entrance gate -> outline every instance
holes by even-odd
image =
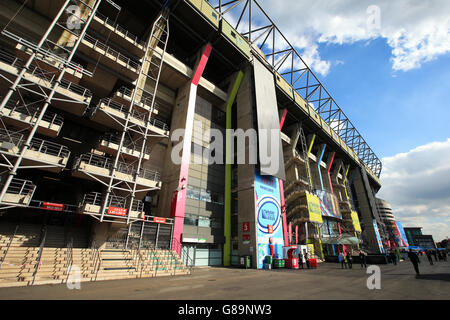
[[[155,222],[156,220],[160,221],[160,218],[150,217],[146,217],[146,220],[133,222],[127,227],[121,228],[112,236],[108,237],[106,244],[107,249],[171,249],[172,247],[173,219],[166,218],[164,222]]]

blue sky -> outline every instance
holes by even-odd
[[[383,38],[370,41],[363,41],[352,44],[320,44],[319,49],[322,58],[332,63],[329,73],[325,76],[319,76],[324,85],[368,143],[379,158],[393,156],[398,153],[406,152],[418,146],[434,141],[442,141],[449,137],[450,130],[448,123],[450,116],[448,97],[450,90],[450,54],[443,55],[435,60],[423,64],[420,68],[407,71],[392,71],[391,49]]]

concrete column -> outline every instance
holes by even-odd
[[[373,222],[378,216],[376,208],[371,204],[372,200],[374,204],[374,196],[371,189],[366,186],[363,180],[363,175],[362,171],[364,168],[358,167],[354,169],[354,177],[353,184],[355,189],[356,195],[357,200],[359,205],[359,209],[361,216],[361,221],[364,227],[363,234],[363,239],[369,249],[371,253],[378,254],[382,253],[377,243],[376,230],[375,230]]]
[[[257,267],[257,241],[256,237],[257,233],[255,205],[255,193],[254,189],[255,173],[255,165],[251,164],[242,164],[238,166],[238,227],[238,252],[239,256],[248,255],[252,256],[252,264],[253,268]],[[245,75],[236,99],[237,105],[237,128],[245,131],[249,129],[254,129],[253,123],[256,116],[254,113],[253,85],[252,76],[253,72],[250,66],[244,71]],[[244,223],[249,223],[250,227],[249,232],[243,232],[243,227]],[[246,138],[245,151],[248,157],[249,145],[250,141]],[[244,243],[243,239],[244,235],[251,238],[248,243]]]

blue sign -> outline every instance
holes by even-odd
[[[385,253],[385,252],[381,239],[379,232],[378,226],[376,221],[374,218],[373,223],[373,224],[375,232],[377,238],[377,242],[380,250],[380,252]]]
[[[396,220],[396,225],[400,235],[400,239],[401,243],[400,246],[407,247],[409,246],[407,239],[407,237],[401,222],[397,221]]]
[[[262,270],[265,256],[270,255],[270,249],[269,245],[271,240],[274,247],[274,254],[276,259],[283,259],[283,249],[284,241],[283,237],[280,194],[279,183],[278,179],[272,176],[261,176],[259,172],[255,170],[255,185],[254,183],[255,195],[256,221],[257,225],[257,252],[258,268]]]

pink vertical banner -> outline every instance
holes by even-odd
[[[297,224],[295,228],[296,240],[296,244],[298,244],[299,234],[299,227]]]
[[[290,223],[289,226],[289,246],[292,242],[292,223]]]

